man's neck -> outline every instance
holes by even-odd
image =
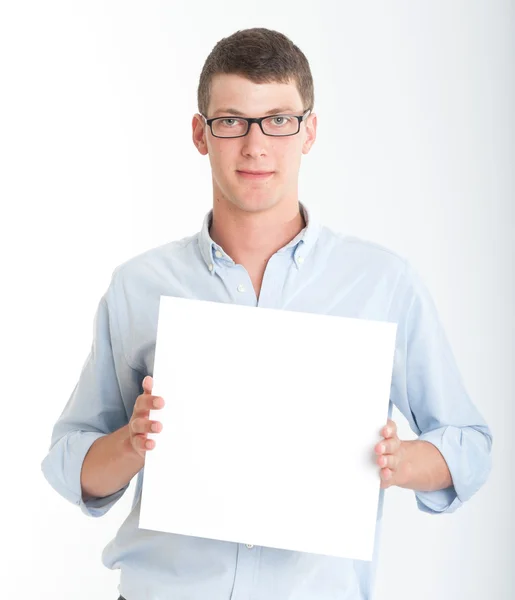
[[[269,259],[280,249],[290,242],[306,225],[298,203],[287,206],[277,206],[270,210],[257,213],[250,213],[231,207],[223,206],[215,201],[213,208],[213,217],[210,232],[211,238],[238,264],[245,266],[249,272],[262,266],[264,270]]]

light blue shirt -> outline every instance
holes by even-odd
[[[419,509],[436,514],[454,511],[480,488],[490,472],[491,432],[468,396],[430,295],[408,262],[382,246],[334,232],[314,221],[303,204],[307,227],[269,259],[258,300],[246,268],[235,263],[209,236],[210,210],[199,234],[149,250],[116,267],[96,312],[93,344],[77,384],[53,430],[49,452],[42,462],[43,473],[54,489],[89,516],[102,517],[126,491],[128,485],[111,496],[82,501],[79,471],[93,441],[128,424],[145,375],[152,375],[160,295],[393,322],[398,325],[389,410],[395,404],[419,438],[431,442],[440,450],[450,469],[454,485],[446,490],[414,493]],[[106,568],[120,569],[119,593],[129,600],[363,600],[372,598],[384,494],[380,491],[374,560],[360,561],[139,529],[138,522],[144,468],[139,473],[131,513],[101,554]],[[230,386],[231,364],[221,364],[224,383]],[[216,345],[207,332],[201,343]],[[291,351],[285,339],[284,352]],[[303,351],[331,351],[307,348]]]

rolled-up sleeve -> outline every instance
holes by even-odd
[[[418,435],[418,439],[431,443],[439,450],[446,462],[452,478],[452,485],[446,489],[434,491],[414,491],[419,509],[432,514],[453,512],[473,496],[486,481],[491,468],[492,434],[484,419],[469,397],[437,312],[434,302],[420,278],[410,265],[406,264],[404,290],[399,301],[397,343],[392,384],[392,401],[408,420],[413,431]]]
[[[42,472],[49,483],[60,495],[80,507],[83,512],[89,516],[98,517],[106,513],[126,491],[128,485],[108,497],[83,500],[80,479],[84,459],[92,444],[99,438],[117,430],[128,423],[127,409],[123,401],[122,392],[137,394],[139,374],[134,372],[126,362],[121,348],[116,321],[112,281],[111,285],[99,302],[95,315],[91,350],[82,368],[79,379],[52,431],[49,451],[41,463]]]

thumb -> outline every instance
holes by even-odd
[[[144,393],[151,394],[153,385],[153,378],[150,376],[146,376],[143,380],[142,384]]]

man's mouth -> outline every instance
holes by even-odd
[[[257,180],[266,179],[272,176],[275,173],[272,171],[253,171],[237,170],[237,174],[246,179],[252,179]]]

